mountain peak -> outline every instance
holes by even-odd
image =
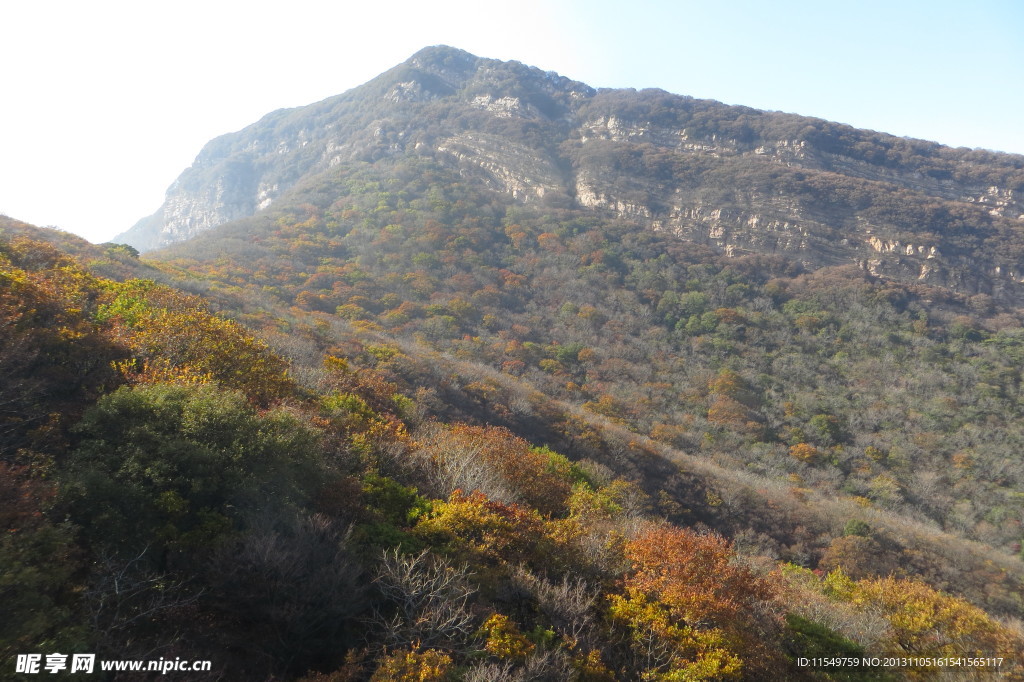
[[[436,66],[450,66],[457,63],[470,64],[475,63],[479,58],[472,54],[460,49],[445,45],[435,45],[422,48],[412,55],[405,63],[422,68]]]
[[[397,76],[403,80],[410,71],[417,74],[412,79],[416,81],[426,81],[420,84],[432,90],[439,85],[438,94],[449,94],[464,87],[467,81],[473,78],[484,60],[463,50],[443,45],[424,47],[397,67],[387,72],[386,76]],[[426,73],[426,80],[422,77]]]

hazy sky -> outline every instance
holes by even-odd
[[[777,0],[633,1],[578,0],[330,2],[311,1],[113,0],[0,0],[0,212],[39,225],[55,225],[99,242],[110,238],[159,208],[165,190],[211,137],[245,127],[274,109],[304,105],[355,87],[428,45],[448,44],[485,57],[518,60],[599,87],[658,87],[680,94],[825,118],[876,130],[950,144],[1024,153],[1024,1]]]

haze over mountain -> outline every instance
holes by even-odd
[[[736,255],[754,253],[785,255],[811,267],[853,263],[871,273],[1019,301],[1024,279],[1020,230],[1024,224],[1024,156],[960,149],[875,133],[801,116],[760,111],[651,90],[601,90],[520,64],[479,58],[453,48],[433,46],[357,89],[306,107],[274,112],[246,129],[212,140],[169,190],[162,208],[116,239],[145,250],[176,243],[229,221],[250,216],[288,198],[295,188],[344,165],[416,157],[433,159],[481,187],[511,195],[519,202],[613,215]]]

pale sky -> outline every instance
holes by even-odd
[[[158,209],[165,190],[212,137],[243,128],[272,110],[309,104],[357,86],[428,45],[447,44],[486,58],[513,59],[599,87],[657,87],[679,94],[830,119],[863,128],[961,146],[1024,153],[1024,1],[812,0],[637,0],[397,1],[372,3],[246,0],[49,0],[43,2],[0,0],[0,213],[39,225],[54,225],[101,243]]]

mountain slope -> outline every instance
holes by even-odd
[[[836,561],[850,569],[883,576],[899,565],[944,587],[976,595],[984,582],[986,608],[1015,613],[1014,587],[996,588],[991,575],[960,567],[965,554],[995,557],[1020,551],[1024,471],[1019,369],[1020,317],[988,300],[964,297],[930,286],[892,284],[850,266],[809,271],[780,257],[734,257],[620,220],[583,217],[573,210],[523,206],[507,195],[478,188],[432,160],[414,158],[337,169],[295,189],[296,205],[284,204],[152,255],[182,274],[181,285],[205,292],[268,333],[293,357],[317,355],[296,342],[296,321],[283,322],[282,310],[313,328],[320,349],[373,348],[360,356],[442,417],[505,426],[531,441],[547,443],[574,459],[591,459],[636,482],[664,503],[663,513],[684,525],[701,523],[756,544],[759,550],[811,567]],[[852,552],[842,538],[843,526],[870,515],[873,541]],[[962,550],[929,532],[982,539],[991,550]],[[811,494],[843,501],[812,512]],[[594,424],[618,430],[609,441],[596,436]],[[640,447],[644,435],[659,445]],[[551,398],[572,408],[546,405]]]
[[[477,185],[510,195],[521,202],[616,216],[733,254],[772,253],[793,258],[812,268],[849,263],[881,276],[945,286],[966,293],[984,293],[1009,302],[1020,302],[1024,269],[1021,230],[1024,219],[1024,157],[943,147],[794,115],[766,112],[653,91],[601,90],[513,62],[481,59],[449,47],[424,48],[403,64],[344,94],[306,107],[275,112],[242,131],[212,140],[170,189],[162,209],[119,238],[143,249],[177,242],[228,221],[255,214],[283,198],[295,185],[340,166],[413,156],[432,158]]]
[[[176,269],[154,262],[183,286],[208,292],[207,301],[144,280],[110,281],[37,239],[48,233],[12,223],[23,238],[0,242],[0,355],[10,376],[78,380],[83,389],[57,406],[47,386],[4,386],[2,405],[21,398],[0,447],[0,499],[6,500],[0,556],[11,619],[0,627],[0,651],[87,649],[105,658],[142,657],[155,650],[214,661],[224,679],[321,679],[414,678],[608,680],[666,676],[712,679],[875,679],[887,672],[874,668],[845,675],[799,667],[798,656],[1001,656],[1011,677],[1020,635],[950,591],[1000,614],[1020,614],[1021,560],[955,535],[958,530],[1008,545],[1019,533],[1017,433],[999,420],[1012,419],[1020,383],[1004,366],[1020,344],[1004,317],[1005,335],[939,317],[969,310],[956,296],[932,306],[915,296],[942,292],[892,286],[847,268],[803,275],[780,259],[731,259],[622,221],[586,220],[563,208],[536,213],[505,195],[476,188],[430,160],[366,165],[295,189],[308,201],[180,244]],[[986,516],[968,529],[971,509],[957,499],[945,534],[932,521],[914,522],[913,475],[933,469]],[[144,267],[120,249],[81,248],[93,267]],[[931,387],[926,396],[893,392],[874,376],[888,372]],[[221,308],[257,327],[288,360],[208,308]],[[941,433],[970,451],[921,459]],[[953,379],[962,390],[955,415],[941,392]],[[679,417],[652,427],[645,419],[667,419],[663,403],[682,403]],[[845,474],[866,496],[828,487]],[[933,666],[920,665],[889,677],[930,675]],[[437,586],[441,602],[420,590]]]
[[[91,651],[106,659],[211,660],[217,679],[360,680],[919,679],[946,673],[933,661],[971,659],[963,678],[1020,677],[1024,580],[1024,318],[1016,281],[1021,158],[902,140],[819,121],[645,91],[602,91],[527,67],[432,47],[359,89],[308,108],[273,113],[247,130],[212,141],[149,223],[151,242],[193,235],[145,256],[119,243],[100,246],[0,217],[0,591],[9,618],[0,623],[0,658],[45,651]],[[907,668],[842,670],[800,665],[801,658],[863,660],[866,655],[917,660]]]
[[[1021,315],[1010,265],[1020,234],[1013,191],[1019,191],[1021,157],[959,150],[853,130],[821,121],[696,101],[660,92],[596,91],[535,69],[477,58],[446,48],[432,48],[331,104],[272,115],[266,121],[307,121],[345,106],[347,154],[325,160],[311,141],[278,169],[301,175],[265,209],[151,254],[184,274],[183,285],[221,298],[253,325],[281,329],[276,309],[312,316],[329,331],[344,323],[406,340],[526,383],[584,412],[698,457],[801,490],[813,490],[895,516],[893,526],[933,523],[935,530],[977,539],[1011,555],[1021,552],[1024,419],[1019,366]],[[473,386],[452,416],[504,424],[529,440],[538,435],[580,458],[570,420],[521,420],[488,405],[490,381],[426,378],[416,365],[382,362],[411,391],[447,385]],[[796,523],[772,538],[773,553],[806,566],[836,560],[835,528],[796,540]],[[725,517],[706,509],[696,518],[724,532],[774,534],[736,502]],[[906,561],[910,543],[894,540],[896,561],[860,566],[877,574]],[[231,135],[211,145],[251,155],[249,139]],[[994,590],[988,606],[1008,613],[1017,609],[1006,591]],[[693,498],[679,487],[661,491],[684,508],[695,509]],[[624,464],[654,494],[660,479]],[[937,576],[944,571],[921,565],[914,570]],[[270,130],[261,123],[244,134]]]

